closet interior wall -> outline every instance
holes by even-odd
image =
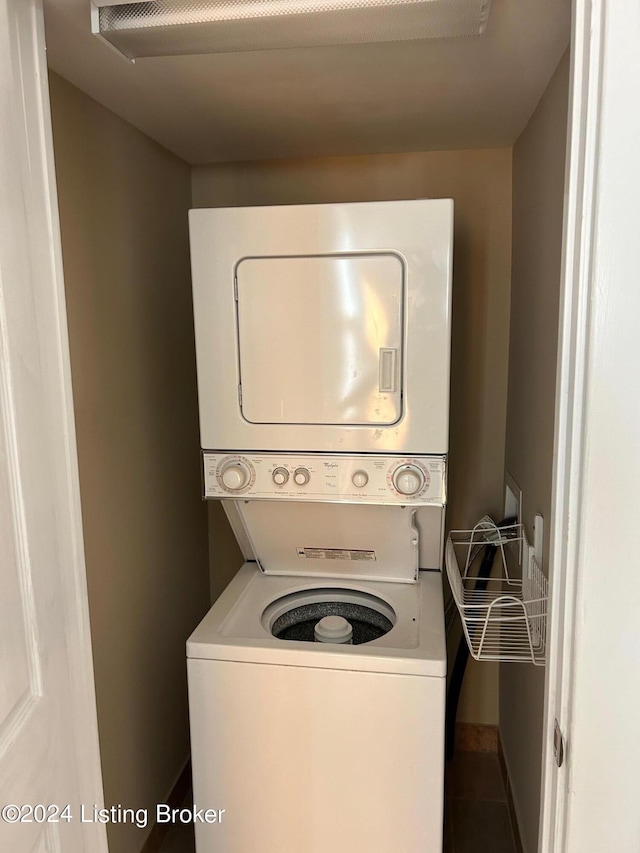
[[[206,509],[200,498],[199,443],[187,218],[190,201],[190,166],[53,73],[50,86],[77,439],[85,552],[105,803],[147,809],[155,815],[155,804],[165,802],[189,756],[185,653],[185,640],[209,606]],[[150,827],[142,830],[130,823],[108,823],[109,848],[116,853],[139,853]]]
[[[61,219],[101,751],[107,802],[151,806],[166,799],[188,756],[184,640],[243,561],[220,504],[200,501],[199,445],[187,221],[187,208],[452,197],[455,203],[454,282],[448,527],[464,529],[486,513],[502,517],[505,466],[524,490],[525,522],[530,530],[534,511],[549,516],[568,67],[565,57],[515,148],[447,151],[189,165],[52,73],[50,81]],[[544,671],[524,666],[471,663],[467,670],[458,721],[500,726],[526,853],[536,851]],[[111,824],[110,840],[117,853],[139,853],[142,835],[134,826]]]

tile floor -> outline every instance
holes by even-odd
[[[447,766],[445,785],[445,812],[444,853],[517,853],[513,836],[507,803],[507,797],[498,758],[495,753],[459,752]]]
[[[445,790],[445,818],[444,853],[516,853],[507,805],[507,800],[498,758],[494,753],[459,752],[447,767]],[[193,826],[177,824],[173,826],[160,849],[160,853],[195,853]]]

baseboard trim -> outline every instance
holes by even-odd
[[[498,757],[500,765],[507,796],[507,805],[516,849],[516,853],[524,853],[523,847],[521,839],[510,780],[504,754],[502,743],[498,731],[497,735]]]
[[[188,759],[183,769],[179,775],[171,792],[167,798],[166,803],[172,808],[178,808],[184,800],[191,786],[191,761]],[[159,824],[155,822],[140,852],[141,853],[158,853],[172,824]]]
[[[487,725],[461,722],[457,722],[455,728],[455,751],[462,752],[473,752],[496,753],[498,750],[498,728],[494,725]]]

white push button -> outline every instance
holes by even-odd
[[[366,486],[369,480],[368,474],[364,470],[359,470],[353,473],[352,482],[355,487],[360,489]]]

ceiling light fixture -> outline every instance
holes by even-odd
[[[486,24],[491,0],[198,0],[146,0],[131,3],[122,0],[92,0],[92,31],[129,58],[278,49],[300,47],[476,36],[481,34]]]

